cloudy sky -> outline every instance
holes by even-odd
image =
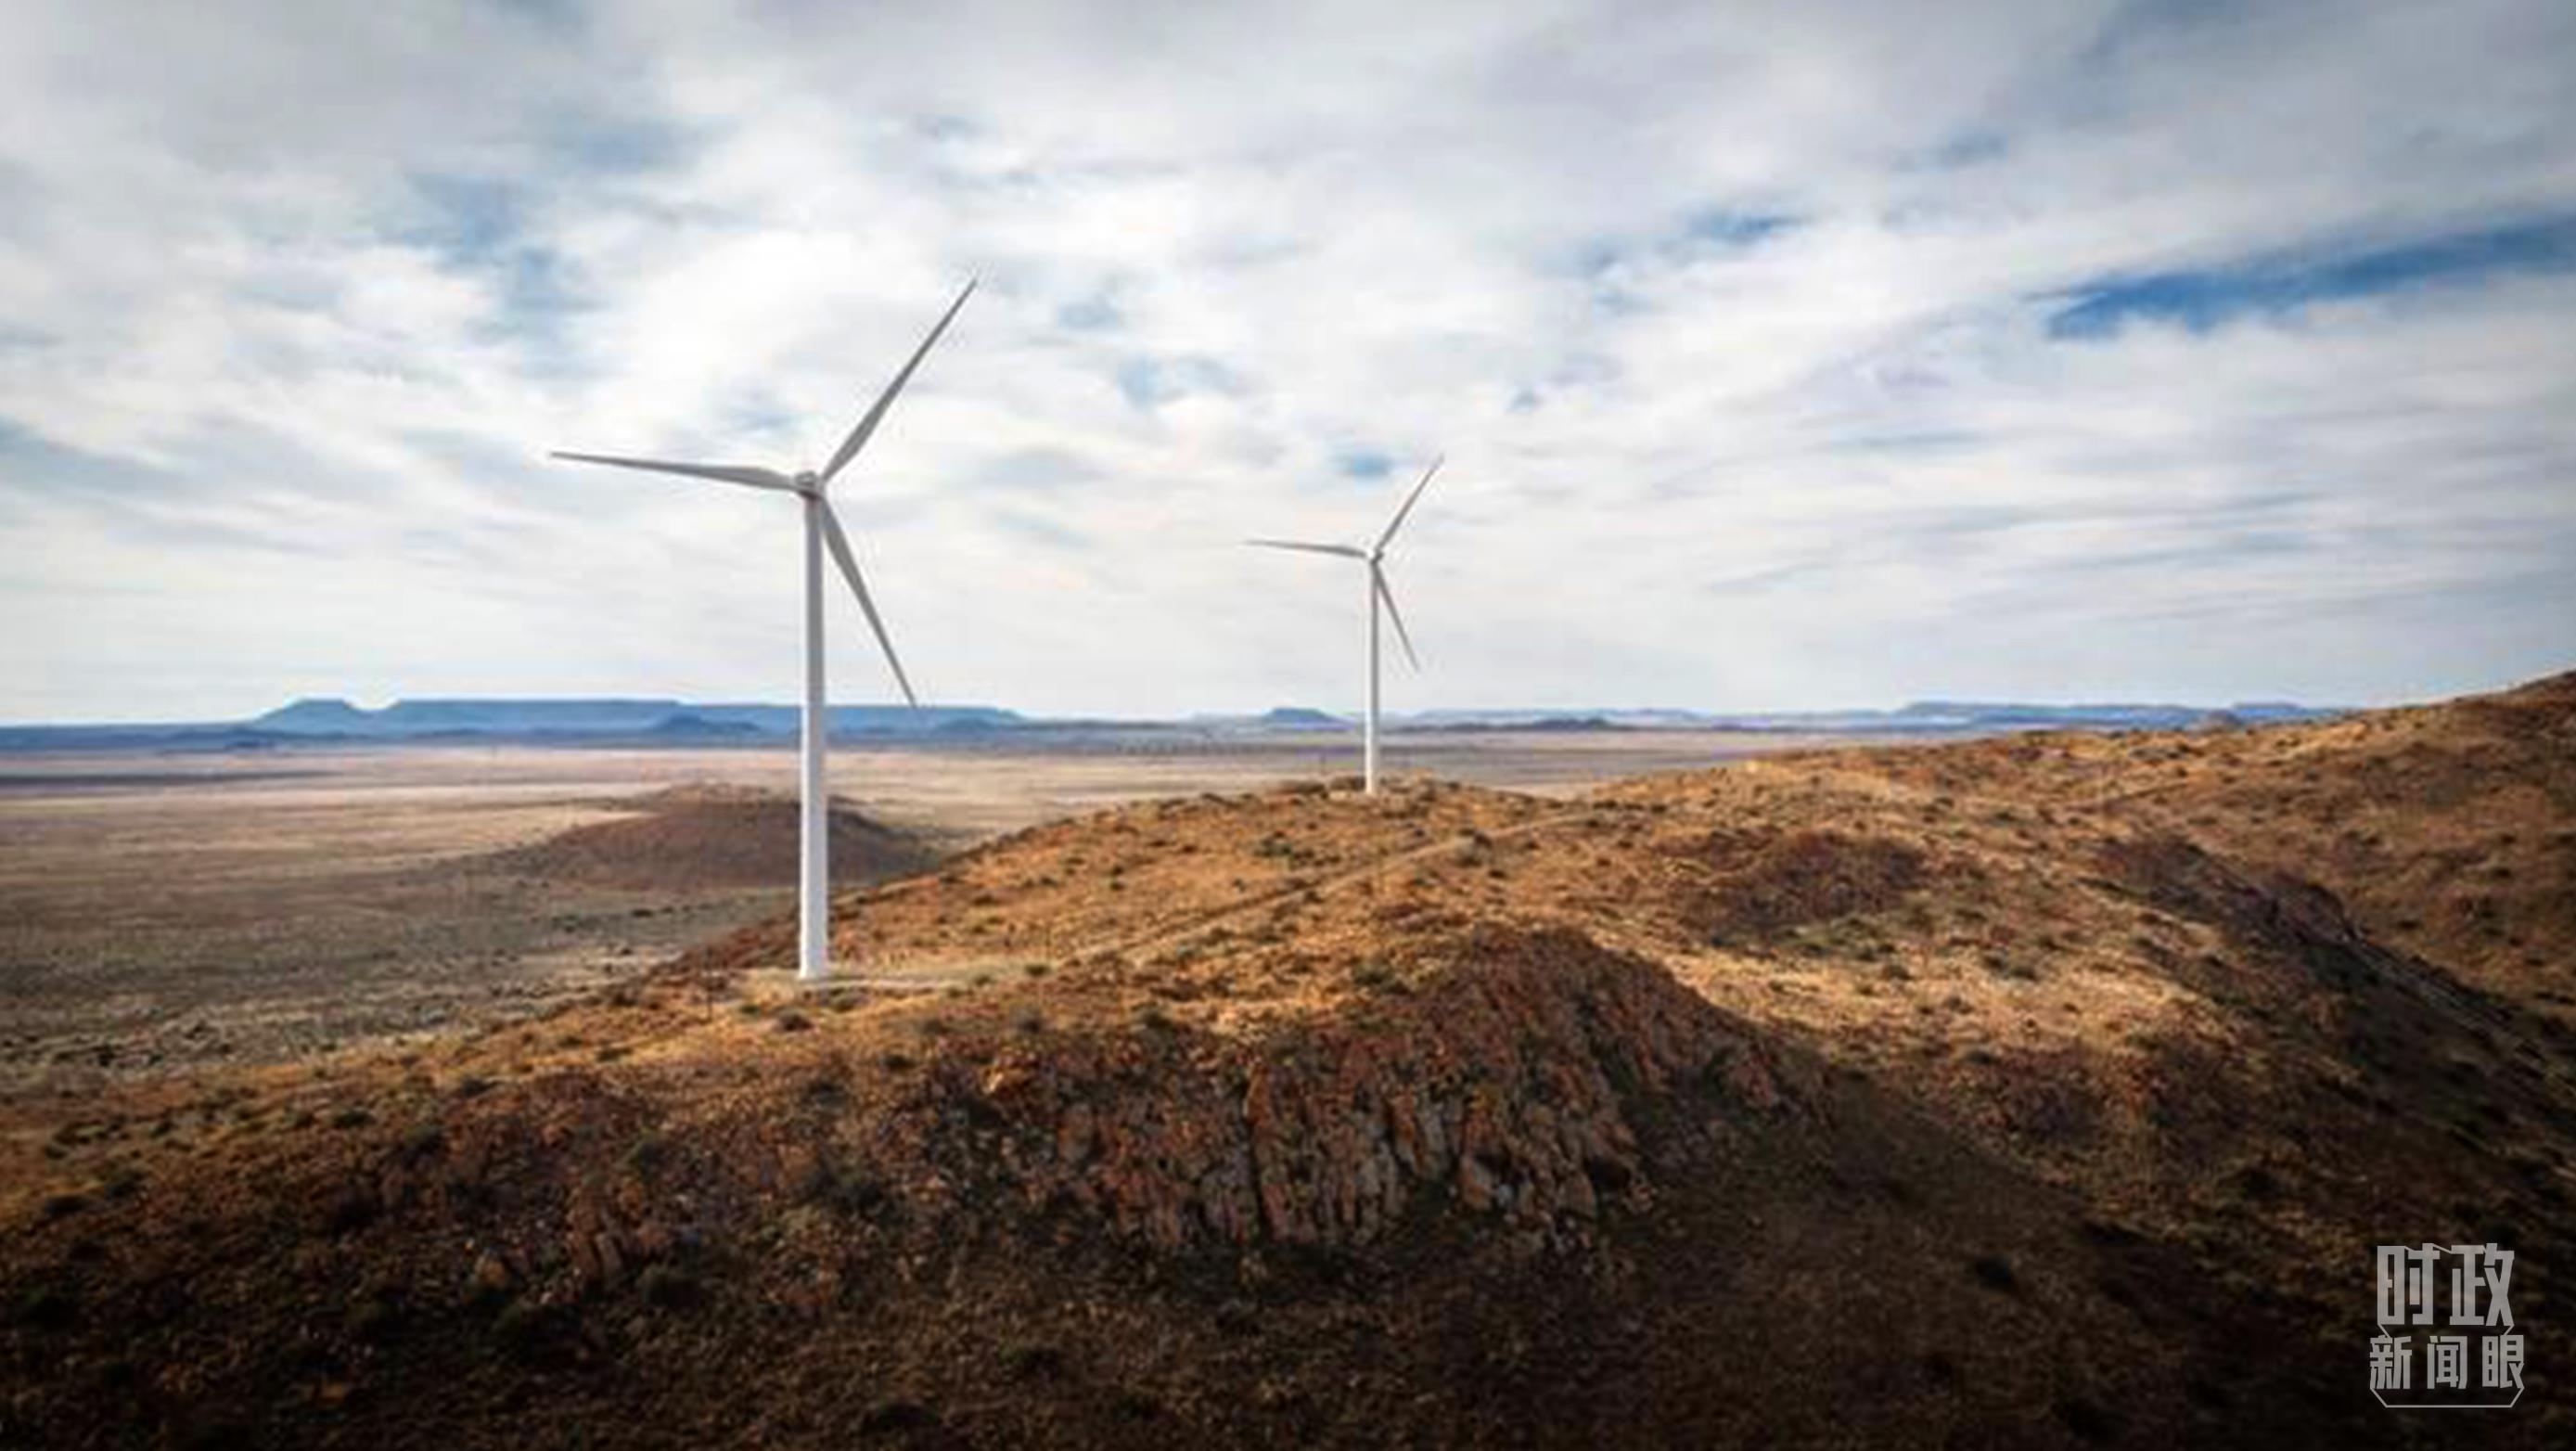
[[[788,700],[797,688],[798,525],[782,498],[545,461],[553,446],[810,466],[827,453],[968,275],[984,285],[838,494],[897,640],[926,696],[1070,713],[1353,704],[1362,596],[1336,562],[1242,550],[1244,534],[1368,535],[1433,453],[1450,461],[1399,546],[1394,577],[1428,669],[1390,685],[1392,705],[1827,706],[1935,695],[2386,701],[2494,685],[2576,663],[2576,11],[2562,0],[1708,4],[1165,4],[268,3],[0,2],[0,720],[225,718],[299,695],[646,694]],[[882,701],[892,687],[846,597],[832,602],[836,698]]]

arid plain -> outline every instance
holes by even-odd
[[[519,746],[301,750],[236,756],[150,753],[26,756],[0,761],[0,1097],[55,1097],[99,1082],[193,1064],[268,1062],[518,1014],[784,908],[793,901],[795,756],[781,749],[613,749]],[[1253,789],[1350,770],[1352,741],[1322,733],[1283,739],[1078,738],[1038,748],[842,749],[831,764],[841,814],[835,879],[871,883],[1000,833],[1141,798]],[[1681,769],[1816,741],[1727,731],[1408,735],[1391,756],[1398,771],[1557,795],[1639,772]]]
[[[773,870],[763,757],[657,758],[585,781],[573,757],[401,758],[428,777],[375,789],[278,777],[140,796],[216,830],[215,792],[321,793],[302,876],[382,868],[532,881],[512,941],[542,944],[578,888],[597,917],[560,934],[633,951],[576,971],[529,948],[494,970],[520,997],[457,1001],[440,1032],[389,1045],[355,1022],[327,1053],[241,1031],[231,1062],[54,1063],[10,1101],[0,1164],[0,1430],[39,1444],[476,1446],[633,1445],[2441,1445],[2460,1422],[2392,1418],[2367,1389],[2372,1246],[2420,1241],[2514,1247],[2512,1301],[2533,1369],[2522,1405],[2475,1424],[2487,1444],[2568,1444],[2569,1263],[2576,1262],[2576,673],[2485,696],[2270,729],[2070,734],[1711,759],[1766,742],[1597,735],[1425,746],[1394,791],[1366,797],[1312,749],[1245,759],[850,756],[841,765],[868,815],[842,824],[861,877],[839,893],[836,945],[857,980],[824,993],[791,984],[795,926],[775,888],[668,923],[612,915]],[[397,843],[369,833],[394,801],[428,814]],[[311,1002],[342,980],[308,961],[293,990]]]

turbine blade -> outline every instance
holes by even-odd
[[[1433,477],[1445,461],[1445,456],[1436,458],[1400,507],[1377,542],[1377,549],[1381,551],[1391,542]]]
[[[749,466],[706,465],[562,451],[554,451],[551,456],[560,459],[714,480],[761,488],[790,492],[796,492],[794,481],[776,470]]]
[[[828,485],[864,447],[896,397],[906,385],[932,346],[936,343],[975,289],[978,281],[971,279],[895,377],[832,456],[819,475],[822,484]]]
[[[1366,553],[1354,547],[1345,545],[1266,539],[1250,539],[1243,541],[1248,546],[1317,553],[1365,560]]]
[[[817,503],[825,542],[838,567],[853,590],[862,609],[909,704],[917,708],[919,704],[865,584],[849,542],[828,503]]]
[[[1418,672],[1421,667],[1400,612],[1382,571],[1373,569],[1372,574],[1377,594],[1386,608],[1409,665]]]

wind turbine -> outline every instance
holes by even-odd
[[[1386,549],[1445,460],[1436,457],[1373,544],[1365,549],[1345,544],[1263,539],[1246,540],[1250,546],[1330,555],[1360,561],[1366,568],[1368,613],[1366,705],[1364,723],[1364,781],[1367,794],[1378,793],[1380,689],[1380,605],[1391,622],[1408,661],[1418,672],[1419,662],[1382,569]]]
[[[818,982],[830,976],[828,830],[825,760],[828,725],[825,699],[822,558],[826,548],[852,590],[909,704],[919,705],[871,598],[850,545],[827,498],[828,487],[866,445],[894,401],[976,287],[971,279],[894,378],[822,467],[791,474],[764,467],[671,462],[630,457],[557,451],[555,458],[711,480],[795,495],[802,502],[805,684],[801,723],[799,979]]]

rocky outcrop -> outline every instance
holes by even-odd
[[[944,1092],[973,1098],[972,1115],[1002,1122],[1002,1169],[1036,1209],[1079,1206],[1160,1247],[1208,1243],[1365,1244],[1390,1232],[1418,1203],[1446,1204],[1506,1225],[1532,1246],[1583,1243],[1608,1203],[1642,1203],[1651,1192],[1640,1122],[1687,1087],[1749,1114],[1784,1112],[1800,1095],[1784,1065],[1735,1022],[1649,963],[1609,952],[1577,933],[1480,929],[1454,946],[1448,963],[1289,1026],[1252,1036],[1219,1035],[1167,1023],[1154,1031],[1022,1041],[1004,1048],[977,1078],[951,1078]]]

